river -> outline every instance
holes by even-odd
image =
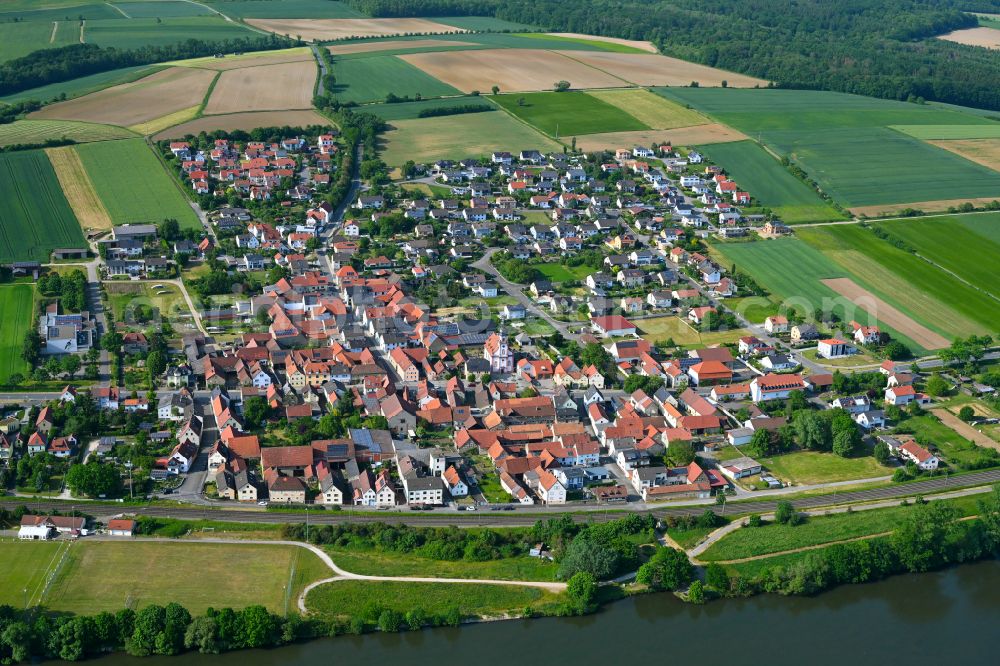
[[[105,666],[295,666],[331,663],[348,664],[405,664],[409,666],[440,666],[444,661],[472,666],[507,666],[534,663],[616,666],[623,663],[678,663],[708,666],[727,664],[790,664],[872,666],[928,664],[989,663],[995,658],[994,636],[1000,621],[1000,562],[990,561],[923,575],[902,576],[872,584],[841,587],[814,598],[755,597],[750,599],[716,601],[703,606],[688,605],[667,594],[649,595],[614,603],[598,614],[581,618],[552,618],[487,623],[401,634],[324,639],[268,651],[245,651],[216,656],[189,654],[182,657],[135,659],[122,654],[99,660]]]

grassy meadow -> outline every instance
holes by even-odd
[[[8,124],[0,125],[0,147],[18,144],[41,144],[47,140],[64,138],[80,143],[135,137],[135,134],[127,129],[115,126],[75,121],[57,120],[34,120],[22,119]]]
[[[63,247],[83,247],[85,243],[79,224],[61,188],[56,174],[45,153],[39,149],[4,154],[0,154],[0,263],[15,261],[48,261],[52,249]]]
[[[400,97],[413,97],[419,95],[425,98],[453,95],[462,95],[460,91],[444,83],[406,62],[392,55],[370,55],[351,59],[342,59],[334,56],[332,72],[336,79],[336,86],[332,91],[338,99],[347,102],[371,102],[384,100],[390,93]]]
[[[762,465],[780,479],[797,484],[805,484],[826,483],[887,476],[891,475],[891,469],[881,466],[870,456],[843,458],[832,453],[809,451],[798,451],[761,459]]]
[[[95,189],[115,224],[132,223],[158,223],[167,218],[176,218],[182,227],[200,228],[200,222],[183,195],[150,149],[141,138],[93,143],[78,146],[77,150]]]
[[[497,110],[496,106],[486,97],[461,96],[410,102],[373,104],[365,107],[365,112],[372,113],[388,122],[400,120],[418,119],[422,111],[433,109],[448,109],[467,106],[481,106],[488,110]]]

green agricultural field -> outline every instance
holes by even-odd
[[[479,33],[469,34],[448,35],[447,40],[452,41],[462,41],[485,45],[495,48],[539,49],[562,50],[607,51],[615,52],[623,47],[621,45],[602,41],[566,38],[536,33]]]
[[[387,121],[414,119],[418,118],[421,111],[432,109],[444,109],[467,106],[479,106],[484,107],[488,110],[497,110],[496,106],[486,97],[462,96],[412,102],[374,104],[365,107],[365,112],[372,113]]]
[[[33,317],[34,307],[34,287],[31,283],[0,284],[0,322],[4,322],[0,330],[0,384],[6,384],[10,376],[16,373],[27,375],[31,370],[27,363],[20,357],[25,334],[36,324]]]
[[[362,102],[383,101],[390,93],[400,97],[412,97],[419,95],[425,98],[463,94],[456,89],[427,74],[410,64],[394,56],[386,55],[374,55],[364,58],[342,59],[334,56],[332,72],[336,79],[336,86],[332,91],[338,99],[347,102]]]
[[[543,92],[497,95],[490,97],[511,114],[550,136],[561,137],[594,133],[628,131],[649,129],[649,127],[623,110],[584,92],[568,91],[564,92]]]
[[[644,89],[608,89],[587,91],[587,93],[624,111],[652,129],[669,129],[699,125],[710,121],[703,115]]]
[[[541,581],[555,580],[558,564],[545,560],[525,556],[478,562],[438,560],[407,553],[381,552],[368,549],[356,549],[325,547],[337,565],[350,572],[363,575],[392,576],[428,576],[448,578],[468,578]]]
[[[568,266],[557,263],[541,263],[534,266],[543,276],[553,282],[563,282],[575,280],[583,280],[592,273],[597,272],[593,268],[584,265],[576,266]]]
[[[79,224],[63,193],[51,164],[43,151],[34,150],[0,154],[0,263],[31,260],[47,262],[52,249],[60,247],[84,247],[85,243]]]
[[[203,5],[183,0],[158,0],[154,2],[123,1],[110,3],[115,9],[133,19],[152,18],[167,18],[205,16],[215,14],[209,8]]]
[[[153,603],[178,602],[194,614],[202,613],[209,607],[242,607],[261,603],[274,612],[283,613],[295,609],[295,600],[307,583],[330,575],[329,569],[312,553],[300,547],[239,544],[206,544],[183,542],[81,542],[70,545],[50,590],[40,602],[53,611],[93,614],[100,611],[116,611],[130,604],[140,608]],[[175,578],[149,573],[167,570],[180,560],[211,584],[178,586]],[[233,566],[232,562],[252,562],[253,584],[248,584],[245,570]]]
[[[747,140],[735,142],[700,146],[697,149],[725,168],[728,174],[761,205],[769,208],[786,223],[797,223],[846,219],[845,215],[839,212],[829,203],[821,198],[813,189],[791,174],[772,156],[756,143]]]
[[[249,18],[367,18],[345,3],[329,0],[274,0],[270,1],[254,0],[202,0],[202,3],[230,17]]]
[[[432,17],[434,22],[458,28],[472,31],[493,32],[528,30],[532,29],[532,26],[487,16],[459,16],[455,17]]]
[[[808,484],[825,483],[890,476],[892,471],[880,465],[870,456],[844,458],[831,453],[808,451],[799,451],[761,459],[762,465],[781,480],[798,484]]]
[[[90,20],[115,18],[121,16],[117,11],[105,3],[97,2],[88,2],[84,0],[52,2],[48,0],[5,0],[0,5],[0,23],[15,21],[22,23],[41,22],[48,23],[51,29],[52,21],[73,21],[82,18]]]
[[[794,526],[770,523],[757,528],[741,528],[723,537],[700,556],[703,561],[722,561],[767,555],[805,547],[891,532],[914,510],[912,505],[808,517],[807,522]],[[962,516],[974,515],[976,508],[976,497],[951,500],[939,500],[957,509]]]
[[[0,23],[0,62],[22,57],[36,50],[65,46],[74,43],[78,43],[79,37],[79,31],[78,22],[67,23],[61,20],[55,30],[53,22],[32,21],[34,22]]]
[[[544,152],[562,149],[561,145],[545,137],[533,129],[502,113],[477,113],[442,117],[399,121],[391,123],[394,128],[382,135],[384,142],[383,159],[391,166],[399,166],[408,160],[419,162],[429,162],[439,159],[456,159],[486,155],[495,150],[509,150],[516,145],[519,149],[534,149]]]
[[[954,140],[984,138],[1000,138],[1000,123],[994,123],[987,125],[895,125],[890,128],[918,139],[925,140]]]
[[[644,54],[650,53],[649,51],[630,46],[626,44],[622,44],[595,39],[588,39],[580,37],[574,37],[541,33],[523,33],[516,36],[561,44],[578,46],[582,45],[597,50],[601,50],[621,53]]]
[[[112,47],[122,49],[139,49],[146,46],[167,46],[177,44],[189,39],[195,39],[203,41],[221,41],[230,39],[259,37],[259,33],[253,31],[235,22],[229,22],[217,15],[208,16],[163,18],[146,18],[126,19],[120,16],[116,19],[92,21],[87,22],[84,33],[84,41],[104,47]]]
[[[991,214],[977,214],[973,215],[963,215],[956,218],[962,226],[976,234],[989,239],[996,244],[1000,244],[1000,226],[996,222],[996,218]]]
[[[1000,302],[914,255],[878,238],[870,231],[858,225],[836,225],[801,229],[798,234],[800,238],[835,261],[860,284],[926,326],[949,337],[996,333],[996,324],[1000,319]],[[953,246],[945,252],[958,252]]]
[[[18,144],[39,144],[51,139],[69,139],[79,143],[136,137],[135,133],[121,127],[84,122],[55,120],[18,120],[10,124],[0,125],[0,147]]]
[[[1000,188],[1000,174],[948,151],[886,128],[863,128],[831,129],[821,131],[776,131],[763,133],[763,141],[779,154],[788,156],[805,170],[834,199],[849,207],[869,206],[982,197],[995,197]],[[934,169],[928,169],[927,164],[934,164]]]
[[[0,98],[2,102],[13,103],[29,99],[45,102],[64,97],[70,99],[88,94],[112,86],[134,81],[159,71],[163,67],[155,65],[151,66],[143,65],[109,71],[78,78],[70,81],[52,84],[35,88]]]
[[[76,148],[97,193],[115,224],[132,223],[158,223],[167,218],[177,219],[182,228],[201,229],[200,222],[187,201],[151,150],[142,139],[130,139],[86,144]]]
[[[1000,299],[1000,268],[997,263],[1000,256],[1000,242],[976,232],[963,224],[966,216],[890,221],[881,223],[877,226],[903,241],[923,256],[968,282]],[[990,227],[1000,230],[1000,212],[975,216],[980,228]]]
[[[495,615],[544,605],[558,601],[561,596],[534,588],[516,586],[466,583],[452,584],[358,581],[346,580],[328,583],[313,589],[307,597],[306,603],[311,611],[327,617],[350,617],[363,612],[365,608],[375,606],[404,613],[415,608],[421,608],[428,613],[441,613],[455,605],[463,616]]]
[[[2,541],[0,545],[0,605],[9,605],[19,609],[35,604],[44,586],[46,574],[51,571],[62,554],[69,546],[68,542],[34,542]]]

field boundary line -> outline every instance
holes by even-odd
[[[221,77],[222,71],[218,71],[213,79],[210,83],[195,115],[195,120],[202,117],[204,115],[204,111],[215,88],[217,83]]]
[[[611,77],[629,84],[628,87],[643,88],[637,84],[605,70],[571,56],[562,51],[558,51],[550,49],[545,49],[548,51],[564,57],[587,67],[603,73]],[[579,89],[585,91],[590,89],[583,88],[585,89]]]
[[[105,2],[106,5],[112,8],[120,13],[120,14],[127,19],[131,19],[132,17],[119,7],[115,5],[110,2]]]
[[[512,119],[544,137],[554,141],[560,144],[564,149],[568,146],[564,141],[559,138],[555,137],[532,125],[525,120],[516,116],[498,103],[494,103],[498,108],[500,110],[507,114]]]

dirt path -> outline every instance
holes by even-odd
[[[121,15],[127,19],[131,19],[132,17],[119,7],[109,2],[103,3],[119,12]]]
[[[85,43],[85,33],[86,21],[85,19],[81,21],[80,29],[79,42],[81,43]]]
[[[960,419],[955,414],[944,408],[934,408],[929,411],[936,416],[946,425],[957,432],[957,433],[978,445],[1000,451],[1000,444]]]
[[[58,21],[53,21],[53,27],[49,42],[50,44],[55,42],[56,35],[58,30]]]

